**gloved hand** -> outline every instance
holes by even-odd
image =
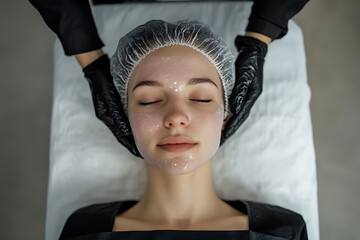
[[[263,72],[263,66],[267,49],[267,44],[253,37],[242,36],[238,35],[235,40],[235,44],[239,53],[235,65],[235,84],[229,99],[229,106],[231,111],[221,137],[220,146],[236,131],[249,115],[251,108],[261,93],[262,92]]]
[[[269,37],[274,40],[282,38],[287,33],[288,29],[287,25],[289,20],[296,14],[300,11],[309,0],[254,0],[254,2],[246,31],[251,32],[255,32],[263,34]]]
[[[112,132],[120,143],[126,147],[135,156],[143,158],[137,148],[132,134],[130,124],[123,110],[119,95],[113,83],[113,78],[110,72],[110,60],[107,54],[105,54],[99,58],[84,68],[83,67],[84,76],[88,81],[90,86],[96,117],[100,119]]]

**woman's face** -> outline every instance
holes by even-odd
[[[219,146],[224,115],[223,90],[221,80],[214,65],[203,55],[190,47],[176,45],[161,48],[151,53],[144,58],[135,69],[130,79],[128,89],[128,114],[129,120],[136,145],[146,162],[168,174],[184,174],[192,171],[207,161],[209,161],[216,152]],[[173,136],[184,136],[192,139],[197,144],[184,146],[193,146],[187,150],[164,148],[159,146],[164,139]]]

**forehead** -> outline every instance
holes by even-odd
[[[221,86],[221,80],[214,64],[205,56],[191,47],[179,45],[173,45],[160,48],[149,54],[137,65],[131,76],[129,84],[129,88],[136,85],[139,82],[143,80],[154,80],[162,82],[165,84],[175,82],[185,82],[192,78],[197,77],[208,78],[214,81],[219,86]]]

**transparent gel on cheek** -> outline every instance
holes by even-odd
[[[161,126],[159,123],[158,119],[155,118],[154,115],[150,114],[138,113],[134,112],[130,112],[129,115],[129,120],[132,130],[135,142],[140,153],[141,153],[143,157],[144,155],[143,151],[147,144],[148,146],[154,138],[153,137]]]
[[[218,118],[223,119],[225,114],[224,110],[224,106],[223,105],[219,105],[219,106],[216,111],[216,114],[220,117]]]

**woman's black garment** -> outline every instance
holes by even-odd
[[[177,240],[187,239],[188,240],[197,239],[216,240],[214,239],[229,240],[308,240],[306,225],[301,215],[290,210],[277,206],[249,201],[237,200],[228,201],[222,200],[236,209],[248,215],[249,219],[249,230],[229,231],[207,231],[163,230],[141,231],[124,231],[112,232],[115,216],[121,214],[138,202],[136,201],[121,201],[101,204],[97,204],[81,208],[73,213],[68,219],[61,233],[60,240],[72,239],[73,240],[123,240],[162,240],[166,239]]]

